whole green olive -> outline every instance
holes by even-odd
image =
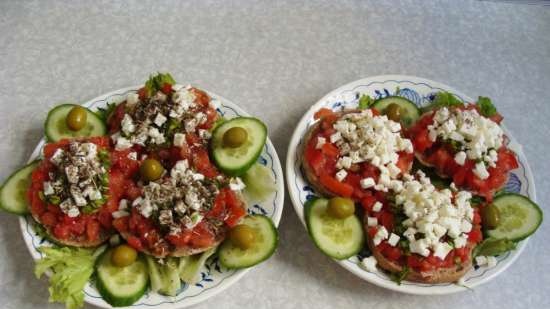
[[[115,266],[122,267],[128,266],[132,264],[137,258],[137,251],[133,248],[127,245],[123,244],[116,247],[113,251],[111,255],[111,261]]]
[[[69,129],[73,131],[78,131],[85,127],[87,122],[87,113],[86,109],[80,106],[74,106],[69,112],[66,117],[66,124]]]
[[[491,204],[484,206],[481,211],[482,221],[486,228],[490,229],[494,229],[495,228],[499,225],[500,221],[500,213],[498,208],[492,204]]]
[[[247,141],[248,135],[247,131],[244,128],[240,127],[233,127],[225,132],[223,136],[223,143],[224,147],[235,148],[239,147]]]
[[[355,210],[355,204],[350,198],[337,197],[329,199],[327,211],[330,216],[340,219],[344,219],[354,214]]]
[[[388,119],[398,122],[400,121],[402,116],[403,116],[403,112],[401,108],[398,104],[394,103],[391,103],[385,108],[384,113],[388,118]]]
[[[247,225],[241,224],[234,227],[230,232],[229,236],[232,243],[236,246],[244,250],[249,249],[254,243],[256,239],[256,233],[253,228]]]
[[[155,159],[146,159],[141,163],[140,170],[140,174],[142,178],[143,179],[147,181],[153,181],[159,179],[162,175],[164,171],[163,167],[159,161]]]

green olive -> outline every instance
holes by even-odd
[[[155,159],[146,159],[141,163],[140,170],[140,174],[142,178],[143,179],[147,181],[153,181],[159,179],[162,175],[164,171],[163,167],[159,161]]]
[[[498,208],[492,204],[490,204],[483,207],[481,212],[482,220],[482,221],[486,228],[490,229],[494,229],[495,228],[499,225],[500,221],[500,213]]]
[[[226,147],[232,148],[236,148],[240,146],[246,142],[248,137],[248,133],[247,132],[244,128],[240,127],[233,127],[225,132],[223,136],[223,145]]]
[[[334,197],[329,200],[327,211],[330,216],[340,219],[344,219],[354,214],[355,210],[355,204],[351,199],[347,198],[338,197]]]
[[[395,121],[395,122],[399,122],[404,113],[399,105],[395,103],[391,103],[385,108],[384,113],[389,119]]]
[[[115,266],[120,267],[124,267],[132,264],[137,258],[137,251],[133,248],[127,245],[123,244],[116,247],[113,251],[111,255],[111,261]]]
[[[69,129],[73,131],[77,131],[80,130],[86,126],[87,120],[87,113],[86,109],[80,106],[76,106],[71,109],[67,115],[66,120],[66,124]]]
[[[244,250],[249,249],[254,243],[256,238],[256,234],[253,228],[243,224],[241,224],[234,227],[230,232],[230,239],[233,244],[238,247]]]

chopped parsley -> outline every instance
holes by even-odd
[[[480,96],[477,101],[477,105],[479,108],[480,114],[486,117],[491,117],[498,113],[497,112],[496,108],[492,103],[491,99],[487,97],[484,97]]]

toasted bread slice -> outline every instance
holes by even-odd
[[[472,267],[472,261],[470,260],[462,264],[447,268],[441,268],[436,270],[425,272],[421,272],[411,269],[405,278],[405,280],[423,283],[445,283],[456,282],[466,274]],[[379,267],[391,273],[397,273],[403,271],[404,267],[401,265],[384,257],[374,244],[372,240],[368,237],[367,243],[376,260]],[[468,243],[468,248],[470,256],[474,248],[475,247]],[[367,235],[368,227],[365,222],[364,228]],[[366,223],[366,215],[365,217],[365,221]]]

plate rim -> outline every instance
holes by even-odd
[[[182,298],[178,301],[170,302],[168,301],[153,305],[143,304],[125,307],[126,308],[137,308],[172,309],[183,308],[195,305],[217,295],[232,286],[246,275],[250,271],[258,266],[258,265],[249,268],[234,270],[232,275],[224,278],[216,285],[205,289],[205,293],[201,293]],[[268,132],[265,148],[272,151],[268,152],[272,155],[273,169],[277,179],[276,190],[276,194],[273,198],[276,209],[274,209],[272,220],[276,228],[279,227],[283,212],[286,189],[283,168],[276,149],[271,140]],[[117,96],[121,96],[131,91],[136,91],[144,85],[134,85],[110,91],[104,94],[95,97],[80,104],[74,102],[74,104],[88,107],[97,102],[104,101],[103,105],[109,103],[108,99]],[[40,255],[36,251],[31,241],[27,241],[26,234],[28,215],[18,217],[22,237],[28,251],[35,262],[40,259]],[[196,87],[204,91],[212,98],[233,108],[241,114],[245,116],[252,116],[241,107],[226,98],[204,88],[198,86]],[[102,298],[97,298],[85,293],[84,302],[102,308],[114,308]],[[39,156],[42,145],[46,142],[44,134],[36,145],[28,159],[27,163],[31,162]],[[174,86],[184,86],[179,83]]]
[[[307,125],[314,111],[321,107],[325,101],[334,96],[341,95],[346,92],[368,84],[379,83],[381,84],[392,81],[399,83],[407,82],[416,85],[424,84],[429,87],[449,91],[461,97],[466,101],[473,102],[472,98],[446,84],[425,78],[410,75],[392,74],[384,74],[365,77],[349,82],[330,91],[315,102],[306,110],[296,125],[288,145],[285,167],[285,178],[289,197],[295,213],[301,222],[304,229],[308,234],[303,209],[303,204],[293,186],[293,177],[298,174],[295,171],[295,164],[297,156],[297,151],[300,146],[303,137],[301,127]],[[407,294],[422,295],[440,295],[449,294],[472,290],[475,287],[487,283],[508,269],[524,251],[529,239],[528,238],[520,242],[512,257],[508,257],[503,266],[492,272],[488,271],[483,274],[481,279],[471,286],[462,286],[455,284],[444,286],[399,285],[394,282],[383,280],[376,275],[359,268],[357,264],[353,263],[347,259],[340,261],[332,259],[336,263],[364,281],[390,290]],[[519,149],[517,154],[524,165],[526,179],[531,187],[532,200],[536,202],[536,189],[532,172],[521,146],[513,136],[511,132],[506,129],[505,125],[501,125],[504,129],[507,136],[517,144]]]

